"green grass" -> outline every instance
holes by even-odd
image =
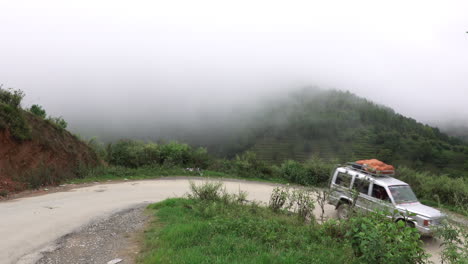
[[[137,263],[275,263],[354,263],[355,259],[350,245],[336,240],[323,234],[319,226],[303,223],[294,215],[288,215],[284,213],[274,213],[267,208],[252,204],[244,205],[233,203],[228,203],[177,198],[150,205],[148,209],[156,216],[145,234],[143,251],[139,258]]]
[[[242,177],[222,172],[203,170],[202,174],[195,171],[187,171],[186,169],[178,167],[151,166],[147,166],[135,168],[131,168],[116,166],[102,166],[97,168],[85,169],[81,172],[82,178],[69,179],[68,183],[73,183],[77,184],[84,183],[108,181],[120,181],[125,179],[130,180],[156,179],[158,178],[171,176],[176,177],[200,176],[204,177],[213,178],[240,179],[263,182],[283,183],[284,184],[288,182],[284,179],[274,178],[266,179],[253,176],[251,177]]]

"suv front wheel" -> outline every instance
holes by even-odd
[[[338,206],[337,210],[337,214],[339,219],[348,219],[350,215],[351,208],[349,204],[347,203],[340,203]]]

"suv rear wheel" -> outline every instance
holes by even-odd
[[[340,203],[340,204],[337,209],[337,214],[339,219],[348,219],[350,214],[351,209],[349,204],[347,203]]]

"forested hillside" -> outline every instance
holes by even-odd
[[[458,176],[468,169],[468,145],[458,138],[451,137],[443,133],[437,128],[422,124],[413,119],[401,115],[389,108],[374,103],[348,92],[313,89],[309,89],[291,94],[287,97],[265,105],[262,110],[257,112],[250,121],[236,128],[237,133],[232,133],[229,139],[210,146],[210,150],[217,154],[229,157],[250,149],[255,152],[259,158],[274,163],[278,163],[287,159],[295,159],[301,161],[305,161],[313,156],[317,156],[327,160],[345,161],[370,158],[374,157],[393,164],[446,173]]]

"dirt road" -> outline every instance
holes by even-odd
[[[165,178],[161,179],[118,183],[101,184],[38,196],[17,199],[0,203],[0,264],[19,263],[23,264],[34,263],[41,257],[40,252],[53,249],[55,241],[84,225],[96,220],[105,218],[117,212],[145,203],[156,202],[172,197],[179,197],[185,194],[189,188],[189,180],[182,178]],[[248,199],[265,202],[269,200],[270,194],[275,185],[267,183],[261,183],[237,180],[223,180],[228,191],[236,193],[239,189],[248,192]],[[434,255],[433,262],[438,263],[439,242],[432,239],[425,239],[425,246],[428,252]],[[328,205],[326,213],[330,218],[335,215],[334,208]],[[315,210],[318,216],[319,207]],[[197,182],[202,179],[192,179]]]

